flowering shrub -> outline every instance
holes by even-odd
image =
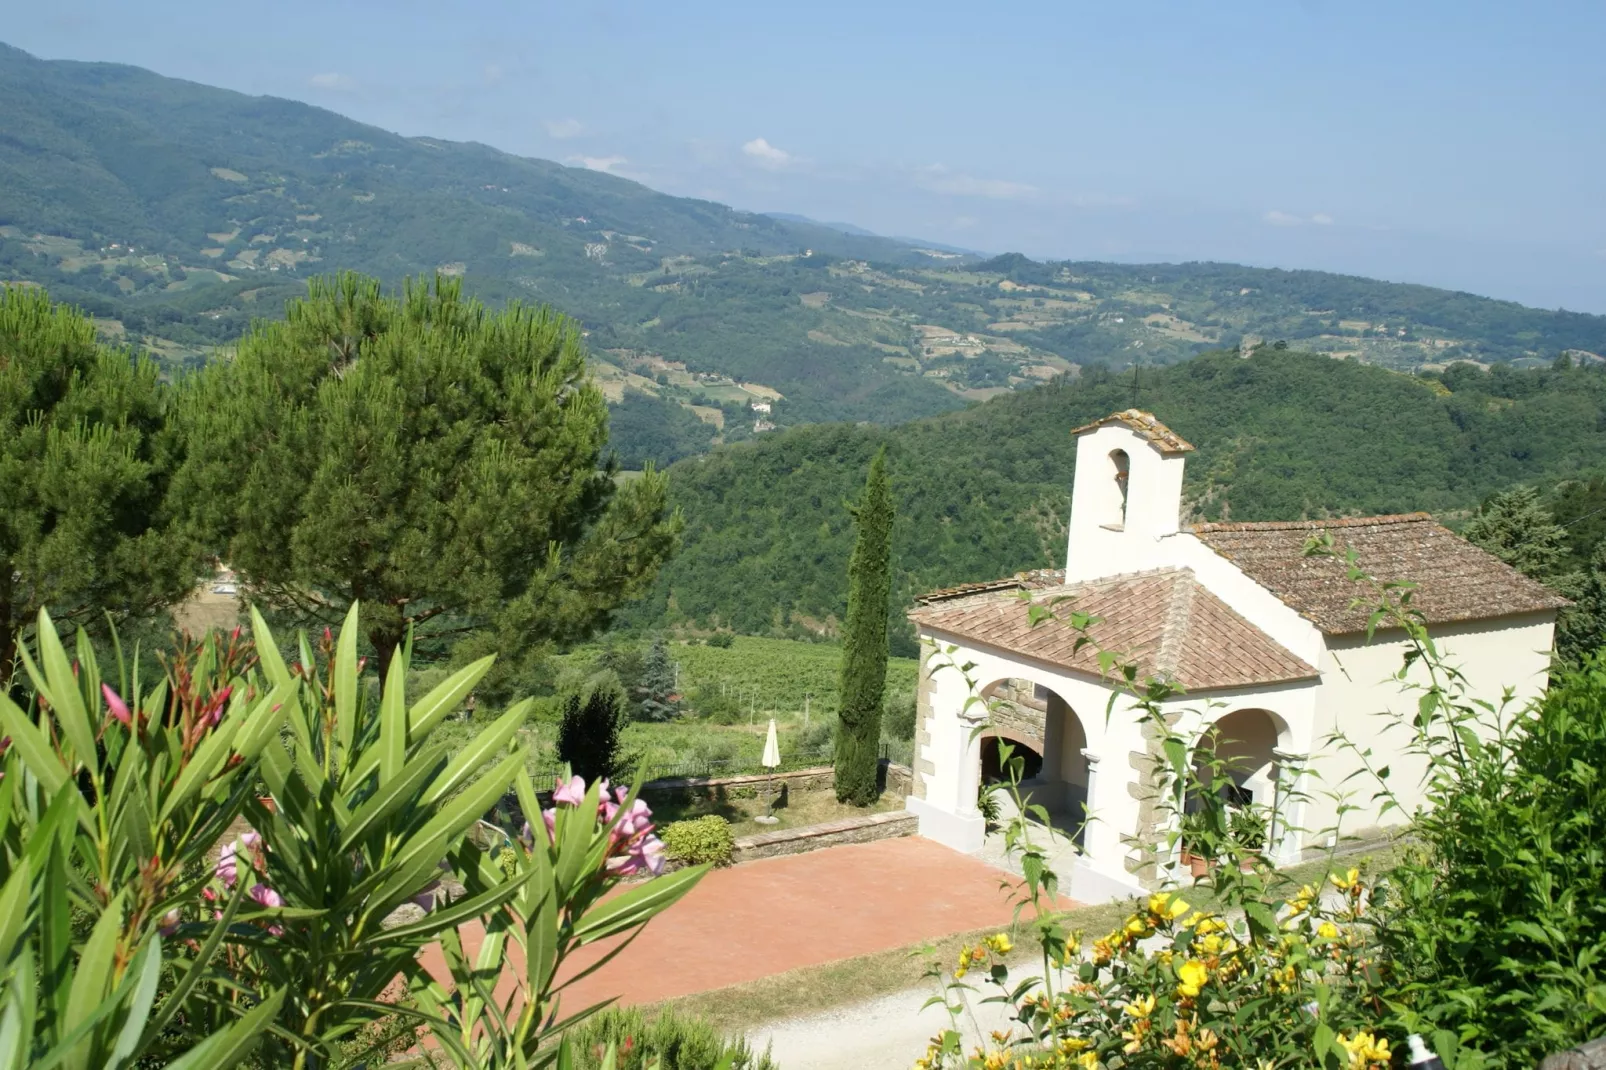
[[[289,663],[254,612],[251,642],[238,632],[179,647],[155,683],[130,672],[119,653],[115,675],[106,680],[84,635],[70,659],[46,616],[41,614],[37,656],[21,655],[36,697],[27,711],[0,697],[0,1070],[34,1066],[236,1068],[253,1049],[261,1064],[302,1070],[357,1063],[409,1045],[421,1028],[432,1035],[426,1059],[485,1070],[571,1064],[558,1035],[596,1009],[562,1015],[556,975],[570,951],[594,940],[629,934],[686,892],[704,872],[689,868],[612,895],[623,876],[660,873],[664,854],[647,807],[628,790],[573,780],[558,785],[554,806],[506,859],[476,847],[469,833],[514,780],[527,814],[540,813],[515,738],[530,703],[516,704],[465,746],[449,746],[431,735],[490,668],[490,657],[456,673],[409,706],[405,693],[408,651],[399,650],[377,702],[363,684],[355,606],[338,636],[326,630],[316,646],[303,635]],[[447,949],[453,977],[434,979],[419,964],[420,949],[437,942]],[[486,933],[472,968],[464,968],[461,926]],[[516,974],[517,991],[500,1003],[484,990]],[[243,815],[250,830],[227,840],[210,867],[205,858]],[[403,920],[398,907],[425,906],[423,916]]]

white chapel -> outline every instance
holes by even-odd
[[[1008,739],[1025,759],[1032,799],[1079,830],[1080,852],[1061,886],[1075,900],[1095,902],[1141,893],[1164,876],[1138,844],[1164,841],[1144,780],[1154,759],[1131,699],[1100,671],[1094,646],[1075,647],[1076,633],[1060,625],[1032,626],[1029,601],[1098,617],[1089,634],[1097,647],[1113,650],[1182,690],[1164,712],[1230,762],[1233,792],[1274,813],[1266,854],[1281,865],[1323,848],[1340,818],[1337,794],[1358,766],[1354,751],[1330,743],[1335,730],[1392,765],[1391,785],[1409,810],[1423,769],[1399,753],[1402,741],[1382,712],[1415,706],[1396,680],[1405,646],[1399,632],[1366,636],[1368,616],[1340,558],[1307,555],[1308,538],[1326,530],[1340,553],[1353,548],[1361,568],[1378,579],[1414,582],[1413,602],[1449,661],[1466,674],[1473,696],[1498,704],[1508,687],[1520,703],[1541,693],[1546,683],[1556,615],[1566,600],[1442,527],[1426,513],[1313,521],[1181,524],[1183,473],[1191,445],[1147,413],[1129,409],[1073,431],[1078,439],[1065,567],[932,592],[910,610],[923,650],[910,810],[919,816],[920,834],[970,854],[982,850],[987,830],[977,804],[983,776],[996,772],[998,739]],[[1375,833],[1404,816],[1380,813],[1369,789],[1348,797],[1343,833]],[[970,698],[972,689],[996,701],[993,714]],[[967,679],[948,662],[972,665]]]

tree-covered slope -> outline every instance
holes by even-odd
[[[718,620],[751,632],[814,626],[843,612],[851,529],[846,509],[877,446],[888,444],[898,511],[894,540],[895,603],[902,606],[919,590],[1062,564],[1074,458],[1073,427],[1137,402],[1198,447],[1188,458],[1187,501],[1194,518],[1252,520],[1429,510],[1454,517],[1492,492],[1522,481],[1551,482],[1606,466],[1606,371],[1597,367],[1483,372],[1461,365],[1442,376],[1413,377],[1348,361],[1264,347],[1248,358],[1221,351],[1140,376],[1097,372],[996,399],[966,411],[886,429],[835,425],[802,428],[677,464],[671,470],[672,493],[688,522],[683,547],[636,618]]]

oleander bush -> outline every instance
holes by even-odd
[[[722,867],[731,863],[734,850],[734,836],[729,822],[721,815],[712,814],[697,818],[673,822],[662,829],[662,838],[665,849],[671,858],[690,865],[709,864]]]
[[[409,651],[401,648],[380,690],[356,652],[361,628],[354,605],[342,629],[282,650],[256,613],[251,630],[177,646],[153,680],[117,647],[107,667],[81,630],[70,656],[47,613],[39,616],[35,651],[20,654],[30,692],[25,706],[0,691],[0,1070],[28,1067],[323,1068],[368,1065],[414,1049],[413,1064],[492,1070],[567,1065],[559,1035],[598,1009],[565,1007],[560,973],[573,950],[598,940],[629,936],[693,886],[707,867],[692,867],[621,890],[624,877],[662,871],[663,853],[649,810],[629,789],[574,777],[556,786],[551,807],[541,809],[516,736],[528,704],[516,704],[468,740],[435,734],[489,669],[491,657],[460,670],[410,704],[406,694]],[[470,833],[511,785],[533,825],[482,852]],[[418,956],[431,943],[443,948],[446,976],[429,973]],[[472,960],[463,953],[466,925],[484,934]]]

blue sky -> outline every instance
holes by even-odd
[[[1040,258],[1225,261],[1334,270],[1460,288],[1542,306],[1606,312],[1606,3],[1286,0],[1273,3],[957,3],[898,0],[653,4],[478,1],[240,5],[162,0],[63,0],[27,5],[10,0],[0,38],[45,58],[116,60],[231,89],[301,99],[401,133],[483,141],[504,150],[610,170],[672,193],[706,197],[751,210],[792,212],[989,251],[1019,250]]]

